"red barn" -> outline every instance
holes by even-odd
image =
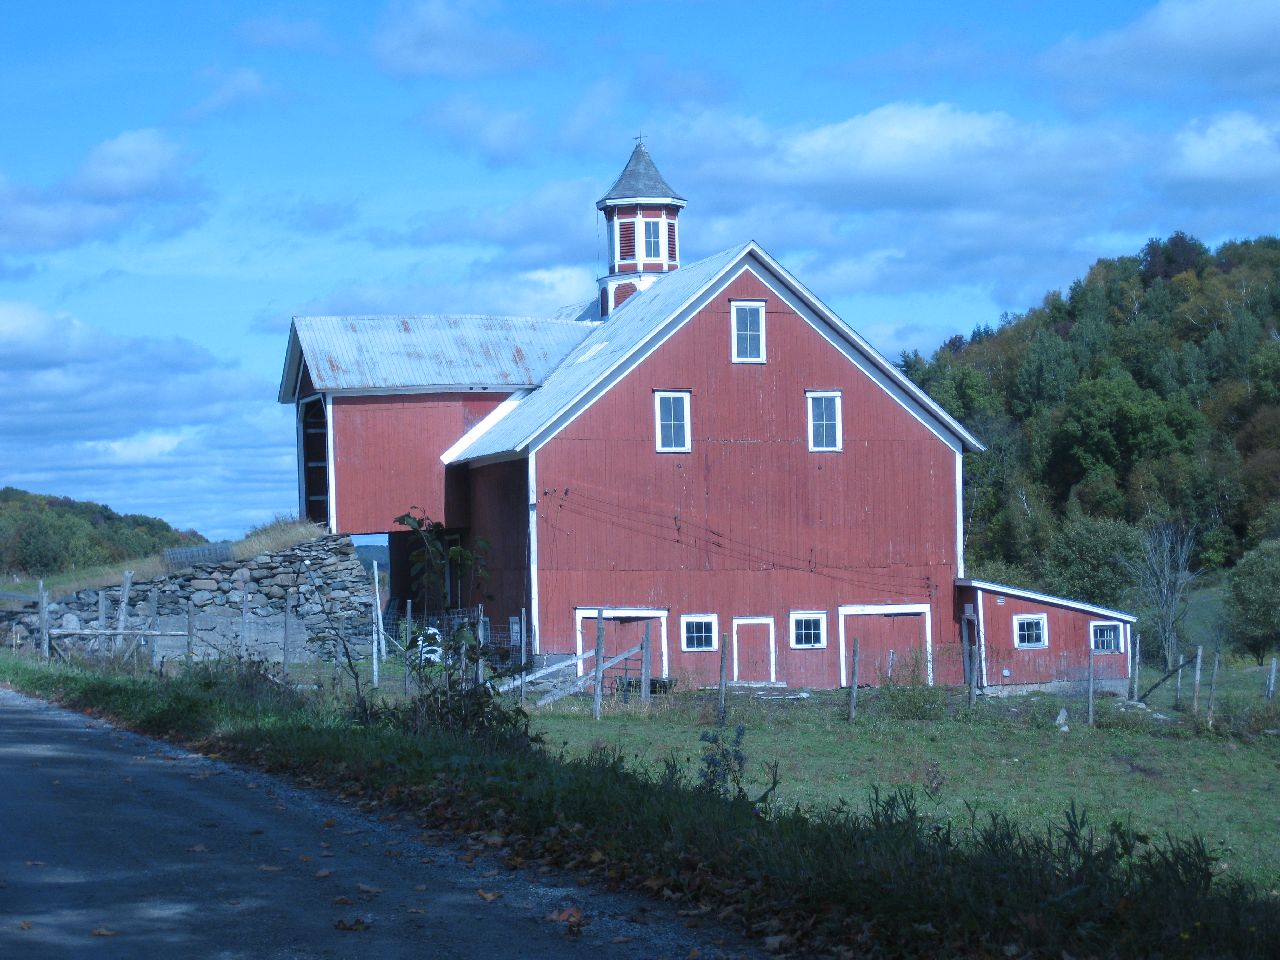
[[[486,611],[501,622],[524,614],[538,654],[578,654],[593,641],[598,611],[604,611],[607,651],[632,647],[647,624],[658,642],[660,673],[694,685],[715,682],[724,643],[732,682],[830,688],[848,684],[856,638],[859,683],[877,683],[888,676],[956,685],[966,678],[964,642],[977,641],[987,688],[1077,679],[1090,649],[1126,654],[1132,617],[1070,601],[963,579],[962,454],[983,449],[971,435],[754,242],[682,266],[676,229],[685,201],[670,188],[641,144],[599,206],[608,228],[610,263],[596,300],[552,318],[302,318],[294,323],[280,400],[298,404],[300,497],[309,514],[342,532],[377,532],[413,502],[465,540],[489,542]],[[1127,656],[1102,656],[1102,676],[1128,677]]]

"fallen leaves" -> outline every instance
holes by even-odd
[[[259,872],[279,872],[282,868],[274,865],[262,864],[257,867]]]
[[[26,931],[32,929],[32,922],[28,920],[24,920],[19,923],[19,929]]]
[[[501,898],[504,894],[500,891],[488,891],[478,888],[476,892],[480,899],[484,900],[486,902],[492,902]]]
[[[320,869],[313,875],[317,878],[326,878],[332,876],[334,872],[332,869]]]
[[[581,908],[576,905],[571,905],[559,911],[553,911],[545,916],[547,920],[564,924],[566,934],[574,936],[580,935],[583,928],[588,922]]]
[[[363,918],[357,917],[349,922],[342,919],[336,920],[333,927],[337,930],[347,932],[360,932],[368,930],[371,926],[371,923],[366,921]]]
[[[383,892],[383,888],[363,883],[357,883],[357,889],[362,893],[373,895],[381,894]]]
[[[91,932],[91,936],[98,937],[113,937],[117,935],[117,932],[106,927],[104,926],[95,928]]]
[[[208,848],[202,844],[197,844],[187,848],[187,852],[194,853],[203,853],[208,852]]]

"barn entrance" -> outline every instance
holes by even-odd
[[[606,661],[623,652],[639,645],[642,641],[646,625],[649,625],[652,654],[651,668],[653,677],[668,677],[667,630],[668,611],[661,609],[637,608],[588,608],[578,607],[575,611],[577,655],[579,659],[578,672],[580,676],[590,672],[592,668],[590,661],[584,664],[581,659],[585,653],[594,651],[597,627],[597,618],[601,616],[604,629],[604,656]],[[621,664],[607,672],[610,680],[627,673],[638,673],[638,660],[636,664]]]
[[[750,684],[776,684],[776,653],[774,623],[773,617],[735,617],[732,621],[732,651],[733,667],[732,678],[735,683]]]
[[[931,623],[930,609],[927,604],[899,604],[895,605],[851,605],[838,607],[841,686],[849,686],[854,640],[859,640],[858,686],[881,686],[891,679],[898,683],[908,683],[915,677],[931,686],[933,682]]]

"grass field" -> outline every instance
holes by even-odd
[[[778,763],[780,801],[813,810],[864,803],[871,789],[908,785],[930,795],[939,813],[959,818],[999,811],[1028,826],[1058,821],[1072,802],[1100,826],[1118,819],[1155,835],[1200,833],[1231,872],[1254,879],[1270,890],[1280,888],[1280,735],[1226,736],[1196,731],[1193,722],[1170,710],[1172,691],[1158,691],[1152,705],[1174,718],[1168,722],[1117,710],[1115,701],[1101,701],[1097,729],[1084,725],[1085,702],[1041,695],[985,701],[970,715],[956,695],[907,688],[880,700],[863,690],[857,724],[847,722],[847,693],[815,693],[807,700],[762,701],[737,691],[730,696],[728,726],[744,725],[750,776],[758,787],[767,782],[766,763]],[[701,764],[700,734],[714,725],[713,697],[704,693],[672,697],[646,714],[614,702],[599,723],[592,721],[587,703],[575,703],[536,715],[535,724],[551,748],[576,757],[602,745],[616,748],[631,762],[654,768],[671,755],[691,771]],[[1218,715],[1239,716],[1244,706],[1261,707],[1261,674],[1236,667],[1224,672]],[[1064,704],[1069,710],[1071,731],[1062,734],[1053,722]],[[1258,719],[1280,730],[1280,709]],[[940,720],[915,718],[946,713]]]

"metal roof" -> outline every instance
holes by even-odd
[[[614,200],[643,198],[648,199],[670,199],[679,201],[683,204],[685,199],[676,194],[657,169],[643,142],[639,142],[634,149],[623,171],[610,189],[598,202],[598,206]]]
[[[515,409],[455,456],[455,460],[469,460],[523,450],[532,439],[584,395],[683,307],[751,245],[747,244],[717,254],[662,277],[647,288],[632,295],[575,347],[541,387],[524,398]]]
[[[609,385],[609,378],[648,343],[657,340],[669,325],[682,321],[681,313],[734,265],[751,257],[793,290],[842,337],[946,431],[959,440],[967,449],[981,451],[984,445],[825,306],[755,243],[750,241],[663,276],[648,287],[630,296],[570,352],[539,388],[524,397],[497,422],[486,425],[469,445],[451,450],[451,462],[522,454],[559,430],[579,402]]]
[[[973,588],[989,592],[1008,595],[1059,606],[1063,606],[1120,620],[1130,623],[1136,622],[1138,617],[1132,614],[1095,605],[1081,601],[1059,597],[1025,589],[988,581],[960,578],[955,581],[956,586]]]
[[[293,322],[279,396],[281,402],[293,402],[301,363],[304,358],[314,386],[320,392],[388,392],[456,386],[523,387],[538,386],[574,346],[598,325],[566,318],[563,314],[555,318],[470,315],[342,316],[297,317]]]

